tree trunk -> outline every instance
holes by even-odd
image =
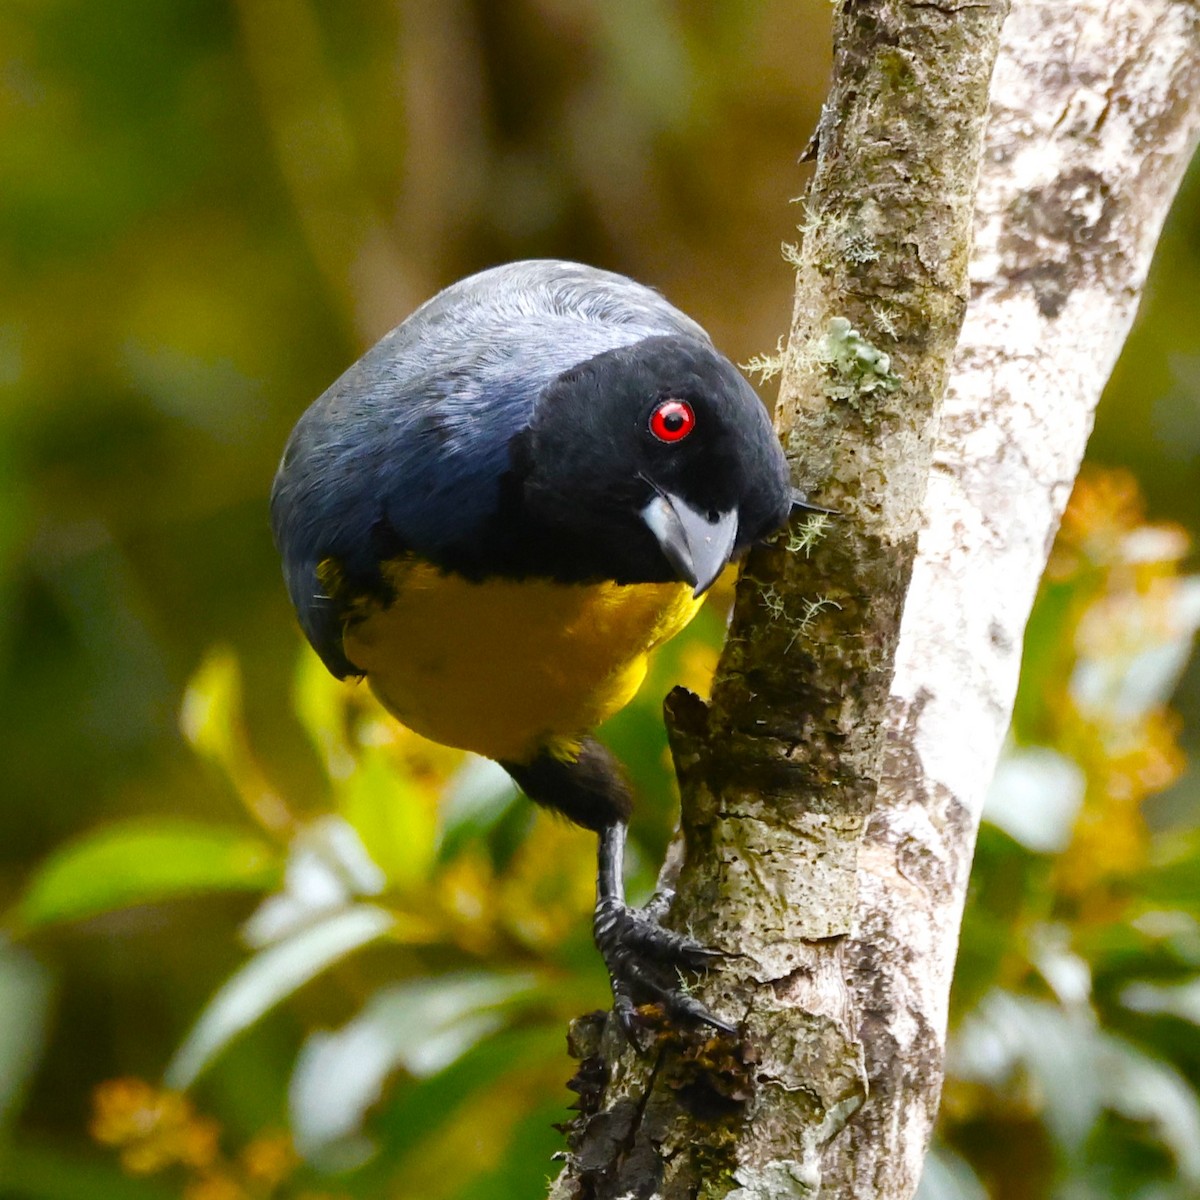
[[[1200,132],[1200,27],[1195,4],[1182,0],[1013,0],[987,108],[988,87],[1006,5],[1000,0],[841,0],[835,19],[835,67],[797,261],[796,304],[776,420],[799,483],[839,511],[812,545],[795,534],[753,555],[745,568],[711,703],[677,691],[667,706],[682,795],[682,861],[672,919],[732,956],[701,985],[704,1002],[743,1030],[737,1040],[663,1029],[639,1055],[611,1025],[576,1023],[580,1111],[554,1197],[904,1198],[913,1194],[936,1111],[953,956],[980,807],[1012,711],[1023,630],[1049,545],[1078,468],[1095,404],[1128,329],[1165,212]],[[954,353],[966,297],[972,213],[971,309]]]

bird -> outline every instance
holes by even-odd
[[[271,523],[288,592],[306,638],[335,677],[364,677],[386,711],[426,738],[494,759],[530,799],[598,835],[594,939],[609,972],[617,1018],[632,1033],[642,1004],[659,1003],[672,1018],[734,1031],[679,983],[679,969],[703,971],[723,953],[662,925],[663,903],[636,910],[624,898],[623,861],[632,794],[620,764],[593,734],[597,726],[631,700],[645,676],[649,653],[687,626],[725,565],[785,526],[793,511],[818,508],[791,484],[787,461],[763,403],[733,363],[717,351],[705,330],[649,286],[592,266],[550,259],[508,263],[468,276],[433,296],[361,357],[302,414],[288,440],[270,492]]]

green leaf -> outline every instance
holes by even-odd
[[[998,827],[1027,849],[1037,853],[1060,853],[1069,844],[1086,789],[1086,779],[1082,770],[1073,760],[1053,749],[1041,746],[1017,747],[1009,745],[1001,759],[987,794],[983,819]]]
[[[1160,906],[1165,910],[1183,910],[1193,914],[1200,914],[1200,831],[1174,832],[1170,838],[1161,838],[1154,850],[1151,863],[1130,877],[1129,885],[1148,907]]]
[[[934,1146],[927,1155],[915,1200],[987,1200],[987,1191],[969,1165],[960,1157],[942,1146]]]
[[[45,1038],[51,982],[47,972],[29,953],[0,937],[0,1011],[4,1016],[0,1023],[0,1131],[15,1116],[25,1087],[37,1064]]]
[[[178,1200],[178,1186],[156,1180],[130,1177],[124,1174],[115,1162],[108,1162],[73,1146],[64,1145],[62,1139],[40,1138],[23,1129],[20,1138],[0,1147],[0,1196],[22,1200],[79,1200],[84,1197],[100,1200]]]
[[[1083,1011],[1066,1011],[1055,1004],[995,988],[986,995],[976,1010],[965,1018],[948,1052],[948,1071],[966,1080],[1021,1094],[1025,1103],[1036,1110],[1059,1145],[1069,1156],[1078,1152],[1104,1105],[1100,1078],[1105,1054],[1091,1016]]]
[[[386,935],[394,925],[393,915],[373,905],[360,905],[335,913],[256,954],[226,981],[209,1003],[168,1066],[164,1078],[167,1087],[183,1090],[191,1086],[200,1074],[233,1039],[294,991],[352,952]]]
[[[235,654],[227,648],[216,648],[208,654],[189,682],[184,695],[179,718],[181,731],[192,746],[201,754],[233,772],[240,757],[239,732],[242,716],[242,691],[240,667]]]
[[[294,712],[319,754],[330,780],[343,780],[353,772],[356,762],[355,753],[346,735],[345,700],[345,685],[332,676],[316,654],[306,645],[298,658],[293,683],[292,698]]]
[[[397,774],[394,765],[378,750],[366,749],[342,786],[339,807],[341,814],[357,832],[372,859],[382,868],[391,883],[402,888],[416,888],[427,880],[436,855],[437,814],[432,804],[409,779]]]
[[[413,980],[383,989],[372,996],[359,1014],[338,1031],[312,1033],[298,1058],[289,1090],[292,1130],[305,1157],[319,1157],[324,1165],[342,1168],[363,1161],[374,1148],[359,1135],[366,1111],[379,1100],[386,1078],[400,1067],[416,1078],[428,1078],[446,1069],[482,1040],[500,1029],[514,1004],[539,997],[532,975],[503,975],[476,972]]]
[[[1076,615],[1076,606],[1083,584],[1076,582],[1059,583],[1044,581],[1026,628],[1021,666],[1021,676],[1013,715],[1013,733],[1018,742],[1052,741],[1058,724],[1054,711],[1055,704],[1062,694],[1074,662],[1074,647],[1071,631]]]
[[[299,828],[288,846],[283,889],[267,897],[242,927],[242,936],[251,949],[259,950],[313,924],[314,920],[342,911],[361,898],[378,896],[387,886],[387,878],[367,852],[356,830],[340,817],[327,814]]]
[[[58,850],[38,869],[16,909],[16,919],[26,930],[61,922],[79,920],[119,909],[181,896],[224,890],[259,890],[275,885],[280,871],[279,857],[270,845],[240,829],[171,819],[127,821],[104,827]]]
[[[493,1164],[464,1183],[451,1194],[453,1200],[477,1200],[481,1196],[491,1200],[525,1200],[532,1196],[539,1196],[546,1190],[556,1154],[562,1154],[562,1136],[553,1126],[564,1117],[561,1099],[553,1098],[524,1109],[508,1129],[502,1145],[498,1146]]]
[[[1200,1183],[1200,1099],[1185,1078],[1169,1064],[1151,1057],[1130,1042],[1112,1035],[1104,1035],[1104,1053],[1100,1077],[1106,1105],[1130,1120],[1150,1125],[1158,1141],[1169,1149],[1176,1161],[1180,1173],[1193,1187]]]
[[[509,775],[496,762],[470,754],[456,773],[448,781],[438,809],[439,833],[438,855],[445,861],[453,859],[466,843],[487,837],[514,807],[524,802]]]
[[[445,1131],[461,1118],[462,1111],[490,1092],[497,1096],[511,1085],[512,1094],[522,1094],[522,1083],[532,1075],[546,1078],[562,1061],[562,1031],[560,1022],[553,1019],[551,1024],[531,1025],[524,1013],[520,1022],[481,1040],[446,1069],[426,1079],[398,1079],[385,1100],[371,1112],[366,1128],[378,1146],[378,1154],[350,1178],[347,1191],[357,1196],[409,1195],[404,1186],[410,1182],[411,1168],[426,1159],[432,1146],[445,1138]],[[454,1182],[449,1180],[439,1194],[444,1194]]]
[[[1200,1026],[1200,978],[1195,978],[1180,984],[1159,985],[1149,982],[1133,982],[1123,989],[1120,996],[1122,1004],[1134,1011],[1151,1014],[1174,1016]]]

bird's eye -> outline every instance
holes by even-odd
[[[659,440],[665,443],[672,443],[680,441],[691,433],[696,423],[696,418],[692,407],[684,401],[670,399],[662,402],[652,412],[649,422],[650,431]]]

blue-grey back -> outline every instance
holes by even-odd
[[[528,424],[539,395],[557,376],[598,354],[651,337],[681,335],[709,343],[704,330],[652,290],[625,277],[578,264],[548,259],[502,265],[462,280],[430,299],[349,368],[303,415],[290,438],[272,490],[272,521],[289,591],[305,632],[331,669],[341,676],[352,671],[341,650],[341,618],[317,581],[317,565],[334,557],[351,577],[369,578],[377,569],[381,546],[393,542],[420,554],[435,555],[438,549],[470,537],[494,511],[512,437]]]

